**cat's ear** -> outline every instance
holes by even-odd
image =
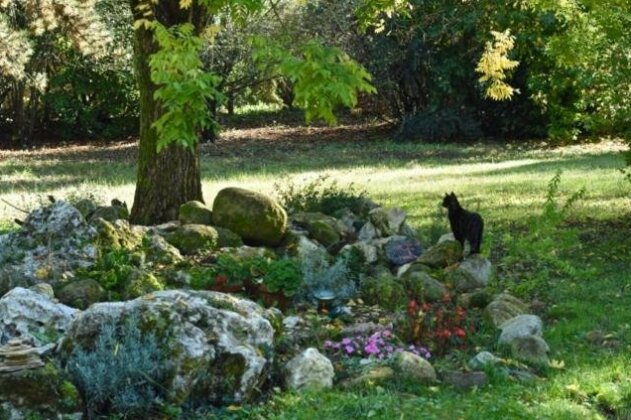
[[[450,195],[450,196],[455,197],[455,195],[453,191],[452,191]]]

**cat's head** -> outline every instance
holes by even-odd
[[[458,200],[456,196],[452,191],[450,194],[445,194],[444,198],[443,199],[442,206],[448,209],[456,209],[460,207]]]

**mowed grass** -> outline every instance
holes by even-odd
[[[372,418],[387,419],[459,419],[547,418],[552,419],[631,418],[631,203],[630,186],[618,169],[624,164],[619,152],[624,146],[615,142],[558,148],[512,147],[501,145],[438,145],[400,144],[384,139],[348,142],[342,139],[311,146],[299,143],[275,147],[252,144],[242,150],[235,144],[216,144],[204,148],[202,166],[205,200],[211,204],[216,192],[226,186],[239,186],[273,194],[277,184],[308,181],[325,174],[342,185],[352,183],[366,190],[369,196],[385,205],[404,208],[426,245],[448,230],[447,218],[438,205],[444,192],[456,191],[466,208],[481,212],[487,225],[483,252],[497,264],[502,263],[505,249],[502,239],[537,229],[536,216],[542,212],[549,180],[559,171],[563,172],[558,199],[561,203],[574,192],[585,187],[585,196],[575,204],[561,229],[577,229],[580,243],[570,250],[558,249],[558,256],[576,269],[570,274],[552,271],[536,292],[543,303],[544,335],[551,347],[551,357],[564,365],[559,369],[551,369],[538,380],[526,383],[492,375],[489,386],[464,393],[440,384],[433,387],[415,385],[372,387],[346,391],[336,390],[299,394],[281,393],[259,406],[235,407],[218,415],[237,418],[320,419]],[[59,198],[92,194],[105,201],[116,197],[132,203],[135,171],[131,145],[123,145],[121,153],[87,149],[79,153],[5,153],[0,162],[0,198],[25,210],[33,207],[49,193]],[[0,232],[11,227],[11,218],[24,216],[0,200]],[[510,281],[499,276],[493,284],[497,290],[515,290],[514,275]],[[512,271],[523,273],[520,282],[530,281],[528,268],[503,266],[499,274]],[[599,329],[607,340],[589,341],[588,332]]]

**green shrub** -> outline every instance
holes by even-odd
[[[367,277],[363,278],[360,284],[360,293],[363,300],[370,305],[379,305],[390,310],[396,310],[406,305],[408,301],[406,291],[402,283],[395,278],[390,274],[385,272],[380,275],[373,277]]]
[[[303,281],[302,273],[300,265],[298,261],[294,259],[285,258],[278,260],[268,260],[264,267],[264,271],[262,283],[267,287],[269,291],[274,293],[282,291],[284,295],[289,297],[294,295],[298,292],[302,285]]]
[[[207,289],[218,283],[229,285],[238,285],[242,284],[253,277],[251,270],[252,260],[244,260],[236,256],[228,254],[219,254],[213,264],[209,266],[192,267],[189,271],[191,278],[191,287],[195,289]]]
[[[322,175],[314,180],[303,185],[298,185],[292,182],[283,185],[279,184],[275,184],[275,189],[277,192],[277,197],[281,205],[291,214],[302,211],[305,212],[321,212],[332,216],[336,211],[347,208],[356,213],[360,213],[362,209],[363,204],[366,200],[366,190],[358,189],[353,183],[343,188],[335,180],[331,181],[327,175]]]
[[[94,349],[75,347],[68,361],[67,368],[72,380],[84,397],[89,418],[99,415],[122,413],[131,418],[147,417],[161,405],[165,389],[162,384],[171,376],[171,367],[168,356],[161,348],[161,344],[153,334],[141,334],[136,318],[128,318],[122,327],[118,328],[111,322],[103,324]]]
[[[92,278],[98,281],[105,290],[112,291],[121,291],[128,281],[131,275],[139,264],[137,258],[127,249],[121,248],[119,249],[113,249],[102,254],[97,263],[88,274]]]

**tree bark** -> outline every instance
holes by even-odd
[[[136,77],[140,94],[140,133],[136,190],[130,219],[133,223],[143,225],[155,224],[177,219],[180,205],[191,200],[203,201],[201,185],[198,148],[192,149],[171,145],[157,152],[158,135],[151,125],[161,114],[160,103],[153,98],[156,87],[150,79],[149,57],[159,48],[153,40],[153,33],[143,27],[135,30],[135,63]],[[193,22],[199,29],[203,13],[200,9],[183,11],[179,7],[179,1],[163,0],[155,6],[154,17],[167,26],[188,22]],[[136,9],[139,0],[130,0],[135,19],[140,18]]]

